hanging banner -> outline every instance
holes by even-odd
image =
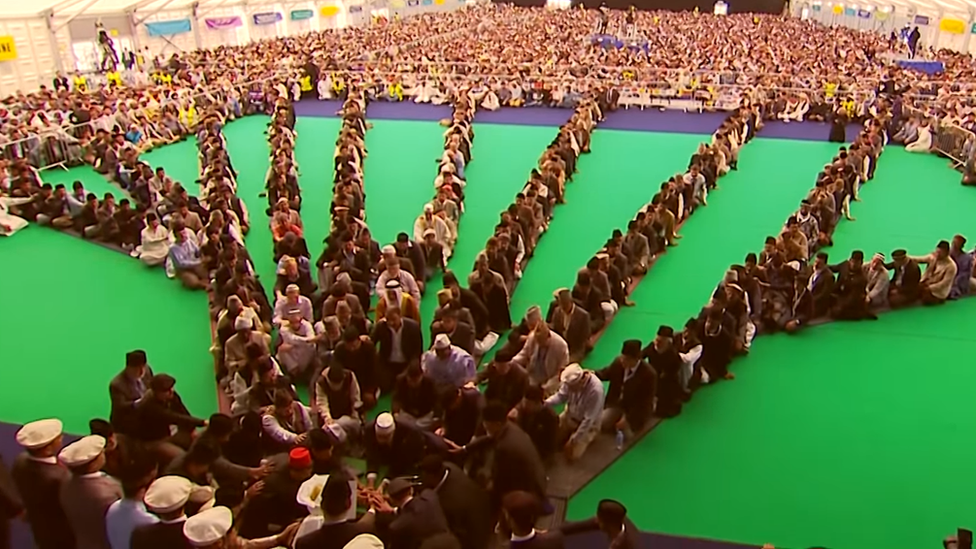
[[[420,5],[420,0],[407,0],[407,6],[412,7],[416,7]]]
[[[871,10],[861,9],[857,12],[858,17],[865,19],[869,19],[871,16]]]
[[[971,32],[972,34],[976,34],[976,23],[973,23],[972,27],[971,28]]]
[[[314,17],[314,10],[303,9],[305,10],[294,10],[290,12],[290,19],[293,21],[298,21],[310,19]]]
[[[845,8],[844,13],[847,16],[855,16],[857,11],[853,8]]]
[[[279,12],[265,12],[261,13],[256,13],[251,16],[255,25],[264,25],[275,24],[282,20],[282,14]]]
[[[212,30],[221,30],[239,27],[243,25],[241,17],[237,16],[233,16],[229,17],[206,18],[205,23],[208,28]]]
[[[180,20],[176,20],[149,22],[145,24],[149,36],[168,36],[181,34],[191,32],[192,28],[190,19],[184,19]]]
[[[363,12],[363,6],[361,5],[353,5],[348,8],[349,13],[359,13]]]
[[[951,34],[963,34],[965,31],[965,22],[961,20],[951,19],[941,19],[939,26],[940,30],[944,31]]]
[[[433,4],[433,0],[422,0],[422,5],[425,6],[429,6]]]
[[[10,35],[0,36],[0,61],[8,61],[17,59],[18,56],[14,37]]]
[[[887,20],[889,13],[886,11],[880,11],[880,10],[875,13],[875,18],[879,21],[883,21]]]
[[[836,14],[843,14],[844,10],[843,6],[841,5],[834,5],[832,9],[833,13]]]
[[[823,7],[819,4],[814,4],[812,7],[812,11],[815,12],[820,12],[822,8]]]
[[[340,7],[333,5],[328,5],[320,8],[320,15],[323,17],[332,17],[336,15],[340,12]]]
[[[404,0],[391,0],[390,5],[391,9],[402,9],[404,8],[406,4],[405,4]]]
[[[916,15],[914,19],[914,22],[916,25],[925,26],[929,25],[930,21],[929,17],[921,15]]]

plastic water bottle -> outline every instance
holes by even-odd
[[[622,430],[617,430],[616,434],[615,443],[616,450],[619,451],[623,449],[625,439],[624,434]]]

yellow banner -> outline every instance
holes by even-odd
[[[332,5],[328,5],[320,7],[320,12],[321,16],[326,17],[332,17],[338,14],[340,10],[339,6]]]
[[[942,19],[939,26],[940,30],[953,34],[963,34],[966,29],[966,25],[964,21],[953,19]]]
[[[0,36],[0,61],[7,61],[14,60],[18,58],[14,37],[9,35],[4,36]]]
[[[843,14],[844,9],[843,6],[838,4],[833,6],[832,10],[834,14]]]

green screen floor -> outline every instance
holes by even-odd
[[[792,337],[760,337],[750,357],[734,364],[737,380],[704,389],[677,419],[666,422],[570,502],[570,519],[588,515],[602,496],[620,499],[643,530],[797,548],[820,544],[836,548],[912,549],[932,545],[976,514],[976,505],[965,496],[976,487],[976,479],[966,474],[975,420],[964,391],[976,383],[972,358],[975,300],[933,309],[915,309],[888,315],[873,323],[826,325]],[[216,408],[204,294],[187,292],[165,276],[115,252],[45,229],[33,227],[0,242],[0,284],[5,290],[5,314],[0,319],[8,377],[0,389],[3,421],[18,423],[53,414],[63,418],[69,431],[84,432],[89,418],[108,414],[107,384],[129,348],[146,348],[155,369],[176,375],[180,392],[193,413],[206,416]],[[833,144],[756,139],[742,151],[739,170],[724,178],[704,209],[682,228],[683,240],[663,257],[632,296],[637,306],[623,310],[585,363],[593,369],[608,364],[625,338],[650,339],[661,323],[679,326],[700,308],[728,265],[759,249],[766,234],[774,234],[810,187],[817,172],[837,149]],[[555,287],[572,286],[576,270],[653,195],[662,180],[682,170],[700,136],[599,130],[565,198],[512,300],[513,320],[532,304],[547,304]],[[892,147],[854,210],[858,222],[842,224],[836,235],[835,262],[857,247],[870,254],[903,246],[920,255],[958,231],[976,238],[976,191],[958,186],[958,175],[937,158],[914,156]],[[411,233],[414,220],[431,194],[444,129],[433,122],[377,121],[367,137],[366,187],[368,221],[376,239],[385,245],[400,231]],[[464,279],[502,211],[517,193],[556,128],[479,124],[468,175],[467,202],[452,268]],[[253,223],[246,242],[266,287],[274,283],[270,236],[261,196],[268,160],[264,117],[251,117],[226,126],[225,137]],[[306,237],[314,256],[328,232],[332,153],[338,121],[304,117],[298,121],[297,159],[300,167]],[[147,158],[195,191],[196,144],[191,140],[151,152]],[[80,178],[93,193],[115,190],[89,168],[46,173],[46,181],[67,183]],[[434,292],[429,292],[422,305],[426,319],[432,314]],[[27,390],[43,379],[44,390]]]

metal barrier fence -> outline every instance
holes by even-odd
[[[902,108],[906,115],[913,116],[923,119],[928,120],[935,131],[933,135],[933,150],[944,155],[952,160],[955,168],[960,168],[976,161],[976,136],[973,132],[955,124],[944,122],[935,115],[912,106],[906,106]]]

